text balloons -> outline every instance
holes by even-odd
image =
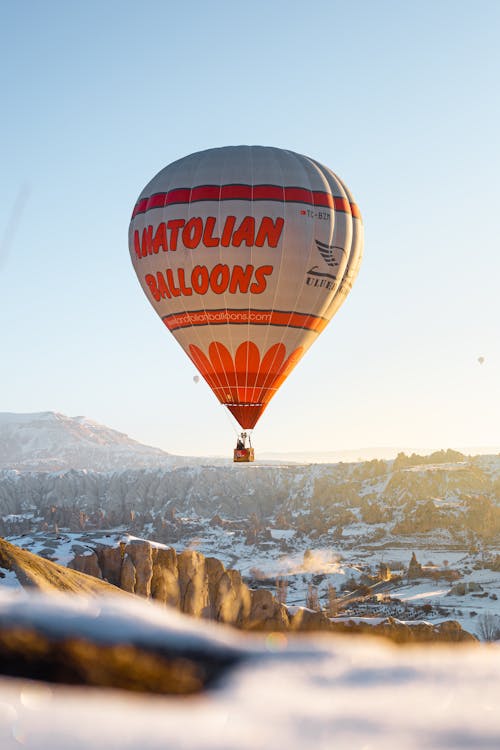
[[[168,330],[172,333],[220,401],[226,406],[244,430],[253,428],[274,394],[344,301],[360,268],[363,243],[363,228],[360,213],[347,187],[333,172],[312,159],[287,150],[257,146],[238,146],[212,149],[187,156],[167,166],[148,183],[135,204],[129,230],[129,246],[133,264],[143,290]]]

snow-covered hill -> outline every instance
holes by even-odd
[[[65,750],[78,747],[87,750],[158,750],[163,747],[190,750],[261,750],[279,745],[290,750],[352,750],[356,748],[368,750],[452,750],[470,748],[497,750],[500,746],[499,680],[500,650],[487,646],[394,648],[379,640],[288,636],[279,633],[251,636],[186,616],[141,600],[122,597],[100,600],[77,597],[18,596],[6,591],[0,595],[0,633],[38,637],[30,659],[3,660],[3,671],[23,677],[0,677],[0,745],[3,750],[14,750],[22,746],[37,750]],[[129,678],[130,652],[134,648],[133,679],[137,690],[137,675],[146,672],[148,684],[158,689],[150,676],[164,671],[161,692],[173,693],[172,675],[202,676],[199,692],[190,696],[152,695],[42,682],[39,676],[53,667],[52,679],[61,673],[57,643],[68,651],[72,642],[80,646],[71,651],[73,660],[80,656],[77,683],[90,673],[94,683],[108,663],[112,666],[111,678],[99,684],[119,684],[120,672]],[[203,677],[215,665],[219,671],[216,689],[205,688]],[[4,640],[11,654],[17,643],[14,637]],[[28,680],[31,659],[35,680]]]
[[[121,595],[123,592],[106,582],[97,578],[55,563],[19,547],[15,546],[0,537],[0,593],[7,589],[19,589],[23,587],[31,591],[37,589],[46,593],[72,592],[89,596],[106,595]]]
[[[331,585],[348,593],[359,584],[370,586],[384,564],[400,578],[405,577],[413,550],[426,568],[422,590],[401,591],[397,586],[374,593],[395,599],[385,604],[357,602],[351,613],[363,617],[367,610],[409,619],[405,610],[411,609],[413,617],[421,617],[429,606],[436,617],[449,617],[439,610],[449,610],[469,630],[484,614],[493,613],[497,618],[500,588],[500,455],[471,457],[452,451],[439,451],[427,457],[398,455],[393,461],[375,460],[358,464],[270,465],[196,465],[154,464],[150,467],[105,470],[77,469],[53,471],[0,470],[0,534],[19,545],[63,562],[57,550],[64,535],[87,535],[91,547],[97,536],[117,539],[127,533],[181,549],[194,546],[206,556],[219,558],[227,568],[237,568],[249,581],[274,587],[276,577],[286,578],[289,604],[303,605],[313,586],[323,607],[328,605]],[[466,584],[466,595],[447,596],[455,581]],[[46,544],[51,533],[55,539],[54,546]]]
[[[69,417],[62,414],[48,411],[39,413],[0,413],[0,468],[11,468],[23,471],[56,471],[68,469],[91,469],[97,471],[103,471],[121,468],[137,468],[149,466],[168,465],[174,461],[173,457],[158,448],[143,445],[124,434],[81,416]]]

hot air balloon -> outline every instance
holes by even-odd
[[[198,375],[194,375],[193,377],[193,381],[196,385],[200,380],[200,376]]]
[[[485,357],[484,356],[480,356],[477,361],[482,365],[485,361]]]
[[[152,306],[223,405],[229,410],[245,433],[254,428],[272,397],[345,300],[359,271],[363,244],[363,227],[360,212],[348,188],[331,170],[310,158],[288,150],[258,146],[238,146],[211,149],[186,156],[162,169],[145,187],[134,206],[129,231],[129,250],[138,279]]]

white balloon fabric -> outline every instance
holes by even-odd
[[[352,287],[362,259],[363,227],[360,212],[346,185],[330,170],[309,157],[273,147],[237,146],[212,149],[190,155],[165,167],[145,186],[134,207],[129,232],[130,253],[139,281],[152,306],[217,396],[244,429],[252,429],[278,388],[337,311]]]

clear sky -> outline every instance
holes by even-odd
[[[161,167],[193,151],[229,144],[272,144],[306,154],[333,168],[349,185],[363,214],[366,234],[364,264],[349,299],[268,407],[254,434],[257,450],[333,449],[383,445],[456,447],[500,444],[500,242],[499,237],[500,3],[495,0],[363,1],[358,2],[273,0],[234,1],[92,0],[29,1],[0,4],[1,176],[0,180],[1,411],[57,411],[73,416],[82,414],[174,453],[222,453],[231,451],[234,435],[226,415],[205,383],[193,384],[194,368],[152,309],[139,286],[128,255],[127,234],[131,210],[142,188]]]

